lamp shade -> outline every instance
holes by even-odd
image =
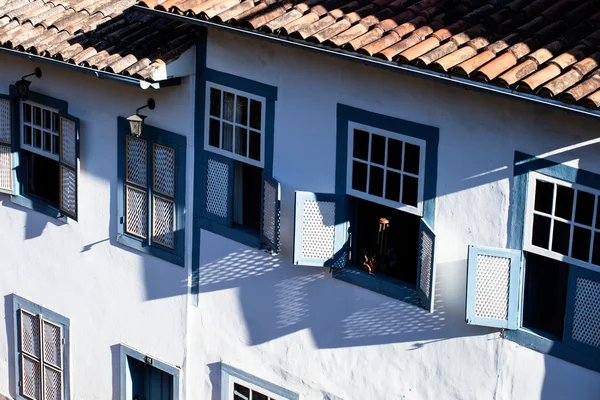
[[[135,114],[131,116],[127,118],[127,119],[129,123],[130,130],[132,135],[137,137],[141,136],[141,134],[143,129],[144,119],[147,117],[142,115],[136,114]]]
[[[31,83],[31,82],[24,79],[20,79],[22,80],[17,81],[15,85],[16,86],[18,95],[21,100],[27,100],[29,92],[29,87]]]

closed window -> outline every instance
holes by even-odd
[[[120,218],[119,225],[120,235],[118,240],[122,243],[179,265],[183,265],[184,227],[185,167],[186,150],[185,137],[145,125],[141,137],[131,136],[126,120],[119,118],[119,173],[122,183],[119,187],[119,210]]]
[[[221,373],[222,377],[221,398],[224,400],[299,400],[299,395],[286,389],[227,365],[223,364]]]
[[[129,400],[179,400],[180,396],[179,390],[180,372],[179,368],[166,363],[141,353],[127,346],[120,344],[120,360],[121,398]]]
[[[68,371],[68,335],[69,321],[65,318],[15,295],[14,301],[17,338],[16,348],[18,356],[18,376],[17,391],[19,398],[35,400],[69,400]]]

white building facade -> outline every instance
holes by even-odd
[[[0,194],[3,316],[0,350],[0,394],[23,399],[24,376],[37,369],[62,378],[61,398],[82,399],[134,398],[136,393],[148,393],[148,399],[434,399],[534,399],[595,399],[600,391],[598,327],[599,274],[595,245],[600,169],[595,118],[395,72],[211,29],[184,60],[193,72],[180,85],[151,91],[86,75],[62,67],[41,65],[44,75],[31,83],[31,110],[12,97],[18,143],[12,143],[12,194]],[[36,147],[36,130],[66,140],[67,129],[56,129],[59,123],[78,120],[79,130],[75,216],[64,210],[69,193],[61,179],[54,217],[34,205],[44,193],[26,185],[35,178],[23,171],[21,152],[44,153],[46,138]],[[11,96],[11,85],[38,64],[24,58],[0,55],[0,94]],[[132,136],[124,119],[151,98],[155,100],[140,138]],[[45,360],[52,326],[65,339],[58,359]],[[50,159],[64,163],[68,152],[49,146]],[[46,124],[44,110],[56,113],[59,122]],[[148,388],[135,386],[139,379],[154,382]],[[38,399],[55,389],[40,386]],[[24,140],[28,125],[32,130],[31,143]],[[26,345],[43,341],[36,351]]]

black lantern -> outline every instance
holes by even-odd
[[[149,108],[152,111],[155,107],[155,101],[151,98],[149,98],[147,104],[137,109],[135,114],[127,118],[130,127],[130,131],[133,136],[137,137],[141,136],[142,131],[143,129],[144,121],[147,116],[139,114],[139,111],[145,108]]]
[[[29,87],[31,82],[25,79],[26,78],[34,75],[38,78],[41,78],[42,72],[40,68],[36,66],[34,73],[29,74],[22,77],[21,80],[17,81],[15,85],[16,85],[18,95],[21,100],[27,100],[29,93]]]

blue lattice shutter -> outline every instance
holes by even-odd
[[[476,247],[470,246],[468,251],[467,274],[466,317],[466,322],[470,324],[511,329],[517,329],[518,315],[519,287],[522,255],[522,251],[514,250]]]
[[[234,160],[214,153],[206,152],[206,187],[204,203],[206,219],[207,218],[227,226],[232,226],[233,183],[234,171]]]
[[[43,349],[42,353],[43,361],[43,385],[44,399],[49,400],[62,400],[64,391],[63,384],[63,331],[61,326],[43,319],[42,324],[42,339]]]
[[[422,219],[420,223],[419,248],[417,291],[421,306],[432,313],[434,306],[435,276],[435,245],[436,237],[433,231],[426,222]]]
[[[36,400],[42,398],[42,366],[41,331],[41,321],[39,317],[22,309],[19,310],[20,328],[19,353],[21,373],[20,388],[21,395],[27,398]]]
[[[567,298],[565,324],[563,338],[563,342],[568,346],[590,354],[600,355],[600,273],[588,269],[570,265]]]
[[[279,253],[280,219],[280,187],[279,182],[269,175],[268,173],[264,172],[263,177],[262,217],[261,232],[261,242],[264,248],[266,248],[274,253]]]
[[[0,193],[14,194],[13,171],[13,162],[12,149],[13,139],[12,110],[10,97],[4,95],[0,95]]]
[[[153,143],[152,158],[153,172],[152,201],[152,242],[171,249],[175,249],[176,215],[176,149],[171,147],[156,143]]]
[[[349,255],[349,220],[347,214],[346,195],[322,194],[296,191],[295,204],[295,232],[293,258],[296,265],[318,266],[336,268],[342,268],[346,265]]]
[[[79,147],[79,119],[60,112],[60,196],[60,209],[72,219],[77,220],[78,216],[78,169]]]
[[[147,140],[128,135],[124,135],[125,144],[125,177],[124,194],[125,200],[124,221],[125,225],[124,229],[126,233],[142,239],[148,239],[149,214],[148,189],[148,152],[149,152]]]

